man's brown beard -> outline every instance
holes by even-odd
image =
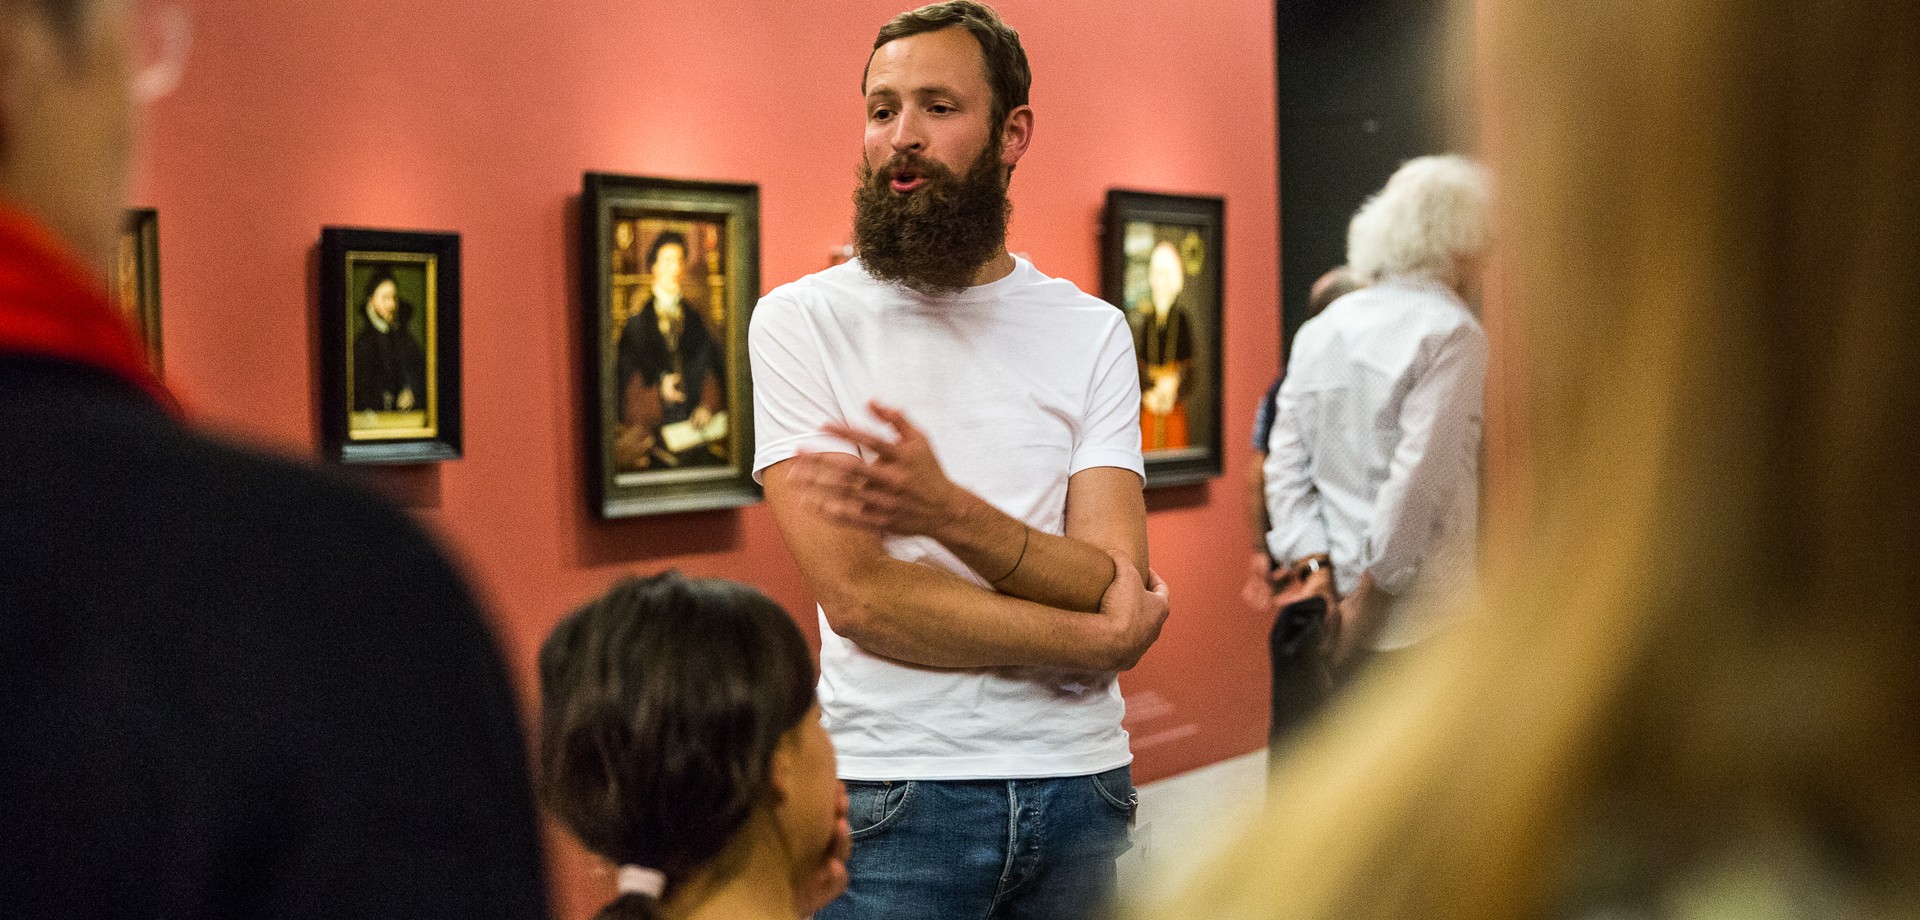
[[[860,169],[860,183],[855,192],[854,244],[861,263],[872,276],[929,294],[951,294],[970,286],[978,270],[1004,249],[1010,207],[996,139],[970,167],[966,175],[958,178],[942,163],[924,157],[896,158],[877,171],[863,162]],[[927,181],[916,191],[900,195],[889,186],[895,168],[910,163]]]

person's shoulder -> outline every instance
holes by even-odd
[[[842,298],[850,294],[869,295],[881,286],[855,261],[848,261],[804,276],[776,287],[761,298],[756,309],[806,309]]]
[[[780,285],[761,297],[754,307],[749,326],[749,338],[756,339],[772,334],[775,328],[791,331],[806,327],[841,322],[848,311],[873,302],[884,293],[880,285],[854,262],[846,262]]]
[[[1386,280],[1354,292],[1340,299],[1354,298],[1360,303],[1371,301],[1389,303],[1404,311],[1419,311],[1448,322],[1472,321],[1472,316],[1466,305],[1452,289],[1439,281],[1424,277],[1414,276]]]
[[[31,397],[0,401],[0,420],[34,426],[42,436],[0,449],[0,455],[21,480],[0,487],[0,507],[11,507],[0,544],[0,564],[33,564],[58,584],[99,586],[92,596],[103,610],[131,605],[190,613],[200,622],[305,623],[318,614],[331,623],[387,614],[414,605],[432,623],[470,614],[471,597],[439,549],[405,513],[339,474],[193,430],[138,397],[113,387],[41,376],[51,384]]]
[[[1417,305],[1418,316],[1425,329],[1426,337],[1439,341],[1451,342],[1484,343],[1485,334],[1481,324],[1468,305],[1454,292],[1437,284],[1421,290]]]
[[[1100,306],[1111,310],[1116,308],[1104,300],[1083,290],[1078,284],[1066,278],[1049,275],[1024,257],[1016,257],[1012,281],[1016,282],[1011,293],[1018,295],[1045,299],[1058,302],[1061,306],[1086,307]]]
[[[1340,334],[1355,323],[1356,318],[1365,313],[1365,303],[1351,300],[1361,292],[1354,292],[1337,299],[1319,313],[1306,319],[1295,332],[1291,350],[1296,358],[1305,351],[1312,349]]]
[[[199,522],[208,541],[222,545],[220,551],[243,557],[261,557],[261,563],[293,580],[325,586],[345,570],[376,584],[385,581],[415,589],[451,589],[459,584],[438,546],[407,514],[339,471],[264,452],[196,431],[183,431],[163,456],[172,485],[152,498],[155,507]],[[338,586],[343,591],[358,593],[363,589]]]
[[[1013,283],[1005,296],[1020,301],[1023,309],[1046,311],[1047,315],[1082,319],[1102,327],[1127,326],[1127,313],[1115,305],[1083,290],[1071,280],[1047,275],[1024,258],[1017,258]]]
[[[1344,295],[1333,302],[1317,317],[1308,321],[1308,325],[1318,324],[1324,331],[1347,330],[1400,334],[1417,330],[1422,337],[1468,335],[1478,332],[1480,323],[1455,293],[1438,282],[1418,278],[1386,280]]]
[[[1306,322],[1325,321],[1322,325],[1336,325],[1376,311],[1408,305],[1408,291],[1397,286],[1382,283],[1360,288],[1336,298],[1317,315]]]

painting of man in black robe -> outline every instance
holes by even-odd
[[[645,245],[644,256],[634,259],[641,274],[615,286],[616,299],[623,295],[628,306],[615,345],[614,392],[617,416],[614,455],[618,471],[645,472],[727,464],[727,379],[723,300],[724,277],[720,270],[719,225],[692,221],[638,220],[630,239],[633,246]],[[615,244],[618,249],[625,235],[616,233]]]
[[[369,264],[360,285],[349,322],[354,332],[350,360],[350,431],[355,438],[413,435],[432,427],[434,393],[431,384],[428,351],[423,342],[429,323],[422,306],[428,294],[425,265]]]

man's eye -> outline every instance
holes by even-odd
[[[929,107],[929,111],[935,114],[946,114],[952,111],[950,106],[943,104],[935,104]]]
[[[889,109],[874,109],[870,114],[870,120],[877,121],[884,121],[891,117],[893,113]]]

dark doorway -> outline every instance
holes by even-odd
[[[1355,211],[1405,160],[1423,154],[1445,152],[1452,138],[1442,74],[1451,6],[1444,0],[1280,0],[1276,2],[1282,315],[1282,355],[1286,353],[1299,326],[1306,320],[1309,287],[1324,271],[1344,262],[1347,223]]]

